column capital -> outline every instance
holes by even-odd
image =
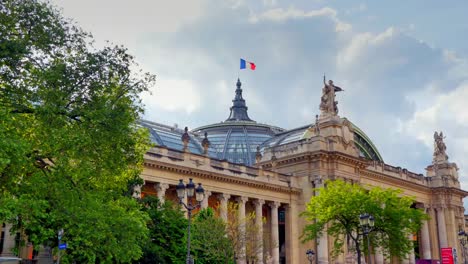
[[[235,199],[238,203],[242,203],[244,204],[248,201],[248,197],[242,196],[238,196],[240,197],[236,197]]]
[[[265,204],[265,200],[261,199],[255,199],[254,201],[253,199],[253,204],[256,206],[261,206]]]
[[[205,197],[208,197],[212,195],[212,192],[210,191],[205,190],[204,193],[205,193]]]
[[[160,183],[156,183],[154,186],[155,190],[157,191],[161,191],[165,192],[169,187],[169,184],[165,183],[158,182]]]
[[[232,196],[229,194],[221,193],[217,195],[218,199],[221,201],[225,201],[230,200],[228,199]]]
[[[278,208],[281,204],[280,202],[274,201],[273,202],[269,202],[268,204],[271,208],[272,209],[278,209]]]

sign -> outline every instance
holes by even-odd
[[[65,250],[67,248],[67,244],[65,243],[61,243],[63,244],[59,244],[58,248],[60,249],[58,250]]]
[[[453,251],[451,247],[447,247],[449,248],[441,248],[441,256],[442,264],[454,264]]]

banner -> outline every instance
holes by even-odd
[[[452,252],[452,248],[450,247],[446,248],[441,248],[441,258],[442,264],[454,264],[454,261]]]

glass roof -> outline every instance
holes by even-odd
[[[150,138],[153,143],[158,146],[164,146],[168,148],[176,150],[183,151],[183,143],[181,139],[182,135],[184,134],[184,130],[174,127],[172,127],[144,120],[140,120],[140,125],[149,129],[150,134]],[[202,138],[195,134],[189,132],[190,140],[188,146],[188,150],[192,153],[199,154],[203,154],[203,148],[201,144]],[[211,146],[208,150],[208,155],[214,158],[218,158],[217,153]]]
[[[370,139],[366,136],[362,130],[352,123],[353,128],[354,132],[354,141],[356,145],[359,150],[361,157],[373,160],[383,161],[382,157]],[[266,148],[282,145],[292,142],[298,141],[303,139],[303,135],[307,129],[315,125],[307,125],[301,127],[280,133],[263,143],[260,147],[262,152]]]
[[[207,132],[211,146],[216,152],[219,159],[225,159],[233,163],[252,165],[255,163],[255,157],[257,149],[262,143],[270,139],[277,133],[284,130],[266,125],[248,122],[233,121],[235,122],[225,122],[208,126],[201,127],[194,130],[197,133],[201,134]]]

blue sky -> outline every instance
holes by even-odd
[[[157,83],[150,94],[143,94],[146,110],[145,118],[170,125],[175,124],[192,128],[225,120],[228,116],[237,78],[240,75],[251,119],[285,128],[292,128],[314,122],[320,101],[323,73],[346,91],[338,95],[340,115],[349,119],[367,133],[379,150],[386,163],[406,168],[417,173],[423,173],[432,160],[434,130],[444,131],[450,161],[457,162],[463,188],[468,189],[468,22],[465,12],[468,8],[468,1],[350,1],[212,0],[134,1],[54,0],[53,3],[62,8],[65,16],[72,18],[87,31],[92,32],[99,46],[106,40],[127,46],[143,69],[157,74]],[[238,71],[240,57],[257,63],[257,71]]]

